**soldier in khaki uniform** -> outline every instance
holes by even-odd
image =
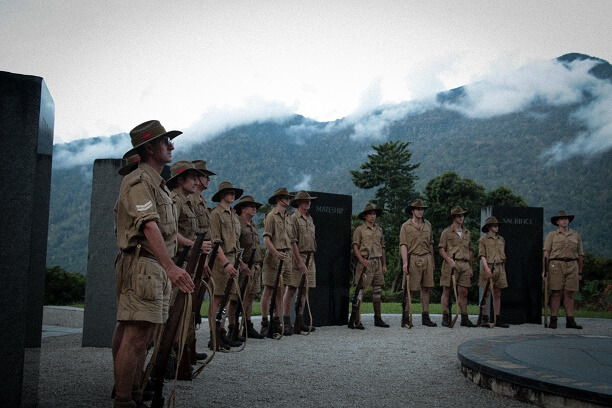
[[[495,316],[495,327],[507,328],[510,326],[502,321],[500,312],[501,302],[501,289],[508,287],[506,276],[505,267],[506,256],[505,253],[505,241],[503,237],[498,234],[499,230],[499,223],[496,217],[488,217],[481,230],[486,234],[479,239],[479,257],[482,265],[479,277],[479,286],[485,289],[489,279],[492,279],[493,285],[493,305]],[[483,323],[486,324],[491,320],[487,316],[483,316]],[[492,271],[493,265],[495,265],[495,269]],[[489,310],[486,306],[484,310]]]
[[[210,212],[206,205],[206,200],[201,195],[203,191],[207,189],[210,181],[210,177],[217,174],[207,169],[206,161],[202,160],[196,160],[192,162],[196,169],[204,174],[198,177],[199,184],[197,184],[195,193],[190,195],[190,199],[194,206],[194,212],[198,221],[198,231],[204,233],[207,238],[210,237]]]
[[[243,334],[244,338],[248,333],[248,338],[263,339],[264,337],[254,327],[251,320],[252,307],[255,296],[260,292],[261,284],[261,255],[259,233],[257,225],[253,220],[258,210],[263,204],[256,202],[252,196],[242,196],[234,208],[239,217],[241,229],[240,238],[240,246],[244,249],[243,256],[244,267],[240,271],[240,287],[244,279],[248,279],[245,295],[242,300],[243,304],[246,324]],[[238,305],[237,295],[233,295],[228,308],[229,331],[232,332],[233,325],[241,323],[235,321],[235,310]],[[251,270],[248,269],[248,264],[251,260],[251,256],[254,256]]]
[[[419,198],[411,203],[406,209],[406,213],[413,216],[401,226],[400,235],[400,251],[402,259],[402,270],[404,274],[409,276],[409,290],[414,291],[420,290],[420,295],[422,307],[422,325],[435,328],[437,324],[431,321],[429,315],[429,291],[434,285],[433,275],[434,267],[433,231],[430,222],[423,218],[425,210],[428,208]]]
[[[452,313],[449,309],[449,302],[451,279],[451,271],[453,267],[459,289],[459,299],[457,300],[461,311],[461,326],[472,327],[477,327],[469,319],[467,312],[467,301],[468,291],[471,285],[473,254],[470,231],[463,226],[466,212],[461,207],[457,206],[451,209],[452,224],[442,232],[439,244],[439,251],[443,261],[440,283],[443,288],[442,299],[443,319],[442,326],[450,327],[450,316]]]
[[[200,187],[199,179],[206,175],[199,170],[190,161],[179,161],[171,166],[171,176],[166,183],[171,190],[171,196],[177,210],[179,234],[188,240],[195,241],[197,233],[201,231],[198,224],[198,220],[195,211],[195,206],[196,192]],[[185,377],[185,373],[189,371],[188,365],[207,358],[206,353],[198,353],[195,348],[196,343],[195,334],[195,321],[191,319],[185,341],[185,351],[181,360],[178,379],[191,379],[190,376]],[[209,274],[208,266],[205,266],[204,274]]]
[[[172,258],[176,253],[178,237],[176,211],[168,189],[160,174],[164,165],[172,161],[173,140],[181,131],[166,131],[158,121],[148,121],[137,126],[129,132],[133,148],[124,157],[137,153],[142,158],[139,166],[123,178],[116,207],[116,235],[120,252],[116,264],[117,304],[117,325],[113,339],[114,371],[116,391],[114,407],[135,407],[143,400],[140,384],[148,343],[152,340],[157,326],[165,322],[168,316],[171,284],[188,293],[193,292],[194,284],[187,272],[173,263]]]
[[[283,300],[284,335],[292,335],[294,327],[290,324],[290,319],[292,300],[301,281],[302,275],[306,275],[308,283],[305,287],[301,299],[296,299],[296,302],[301,302],[301,310],[303,314],[306,299],[308,295],[308,288],[316,288],[316,270],[314,256],[316,249],[315,226],[309,212],[311,201],[317,199],[304,190],[299,190],[290,205],[297,209],[291,214],[290,219],[293,239],[292,243],[293,265],[293,270],[289,280],[285,281],[285,292]],[[309,327],[304,324],[303,315],[296,317],[296,332],[308,331]],[[305,262],[309,253],[311,254],[309,264],[307,269]],[[310,331],[315,330],[312,327]]]
[[[240,249],[239,236],[240,238],[240,223],[235,211],[230,205],[243,194],[243,189],[235,188],[230,182],[224,181],[219,184],[218,190],[212,198],[212,201],[220,203],[210,212],[211,230],[211,236],[212,242],[221,242],[219,254],[222,258],[218,258],[213,267],[211,272],[215,287],[214,290],[214,297],[213,310],[218,310],[222,296],[230,276],[236,279],[238,278],[238,272],[234,267],[234,263]],[[237,347],[243,343],[228,338],[224,326],[224,322],[221,322],[220,329],[220,337],[221,343],[231,347]],[[220,307],[226,308],[227,304]]]
[[[274,194],[269,198],[268,203],[275,206],[264,218],[264,243],[267,249],[264,258],[262,277],[264,288],[261,299],[262,326],[261,333],[267,332],[270,303],[276,276],[280,261],[283,260],[282,273],[276,300],[276,308],[274,312],[273,328],[275,334],[281,334],[280,316],[282,311],[281,304],[282,297],[280,288],[284,287],[282,281],[286,281],[290,278],[292,271],[292,257],[291,253],[292,229],[287,209],[292,198],[287,189],[283,187],[276,190]]]
[[[382,287],[387,270],[384,239],[382,229],[375,224],[377,217],[382,216],[382,210],[374,207],[371,203],[367,203],[363,211],[357,216],[365,222],[360,226],[356,228],[353,234],[352,246],[353,252],[359,263],[358,264],[356,270],[355,282],[359,282],[360,277],[362,273],[366,273],[363,283],[363,288],[365,289],[371,286],[373,299],[375,326],[388,328],[390,326],[381,318],[381,297]],[[349,328],[364,329],[361,320],[358,315],[357,319],[358,325],[352,327],[349,323]]]
[[[550,302],[551,308],[551,318],[549,328],[557,329],[557,316],[561,301],[561,293],[563,290],[563,301],[566,313],[566,328],[582,329],[582,326],[576,324],[574,317],[574,306],[573,293],[579,290],[579,282],[582,278],[584,252],[580,234],[568,227],[575,216],[563,211],[559,211],[557,215],[551,218],[551,223],[559,228],[548,234],[545,240],[543,252],[543,278],[549,280],[549,286],[552,293]]]

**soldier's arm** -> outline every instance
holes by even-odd
[[[150,248],[153,254],[160,263],[162,267],[166,272],[171,282],[174,286],[187,293],[192,293],[195,286],[189,274],[183,269],[175,265],[170,256],[167,252],[161,232],[156,222],[154,221],[149,221],[143,224],[143,232],[146,238]]]

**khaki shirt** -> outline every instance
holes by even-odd
[[[221,205],[217,205],[210,213],[211,229],[211,241],[213,242],[220,241],[223,252],[227,255],[238,252],[240,247],[239,241],[241,228],[239,218],[233,208],[224,209]]]
[[[177,210],[178,220],[178,232],[185,238],[193,241],[196,237],[196,233],[199,232],[198,225],[198,221],[195,213],[193,209],[193,204],[190,198],[192,195],[187,196],[176,190],[171,191],[171,198],[172,198]]]
[[[286,250],[290,248],[293,240],[292,233],[292,228],[289,214],[285,211],[283,215],[275,206],[267,215],[264,220],[264,237],[268,236],[274,246],[278,250]]]
[[[449,257],[453,258],[453,254],[455,259],[456,260],[471,261],[471,255],[472,251],[471,242],[471,238],[469,230],[464,227],[461,228],[462,234],[461,238],[459,235],[454,229],[452,225],[443,230],[438,247],[446,252]]]
[[[429,221],[425,220],[423,224],[420,228],[415,225],[416,224],[410,220],[406,221],[401,227],[400,234],[400,246],[405,245],[409,254],[416,255],[424,255],[433,253],[433,233],[431,225]]]
[[[196,216],[198,223],[198,231],[203,232],[206,238],[210,238],[210,211],[206,205],[206,200],[200,195],[195,194],[191,194],[188,196],[193,206],[193,210]]]
[[[244,249],[243,256],[243,262],[249,263],[251,255],[253,249],[256,249],[254,256],[254,260],[253,265],[257,265],[261,263],[260,240],[257,225],[253,221],[246,223],[240,216],[239,218],[241,229],[239,243],[240,241],[240,247]]]
[[[307,213],[305,217],[297,210],[291,214],[290,218],[292,225],[292,233],[300,253],[316,252],[315,227],[312,217]]]
[[[378,258],[382,257],[384,248],[385,248],[383,233],[381,228],[376,225],[370,227],[364,222],[363,224],[356,228],[353,234],[353,239],[352,244],[357,244],[360,253],[362,257]]]
[[[479,248],[478,257],[484,256],[487,260],[487,264],[491,265],[495,262],[499,264],[505,262],[506,258],[505,253],[505,242],[504,238],[499,235],[495,236],[490,233],[488,233],[479,239]]]
[[[578,259],[579,257],[584,255],[581,238],[578,232],[570,229],[568,235],[565,235],[559,228],[549,233],[546,237],[543,250],[549,252],[549,259],[560,259],[564,258],[573,259]]]
[[[115,228],[118,246],[121,251],[131,251],[139,244],[152,254],[152,250],[143,232],[143,225],[150,221],[156,221],[165,244],[166,249],[170,257],[175,257],[177,247],[178,217],[170,193],[161,175],[146,163],[141,163],[138,168],[124,177],[121,184],[119,197],[115,206],[116,211]]]

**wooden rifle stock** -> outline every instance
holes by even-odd
[[[238,299],[237,306],[234,313],[235,321],[233,329],[230,337],[234,342],[239,336],[240,321],[240,317],[242,310],[243,300],[246,293],[247,285],[248,287],[249,276],[245,275],[240,287],[240,295]],[[247,266],[252,273],[252,268],[254,264],[255,256],[257,248],[253,248],[251,252],[251,256],[248,262]]]
[[[456,313],[455,317],[451,319],[450,317],[452,314],[452,309],[451,294],[449,289],[449,319],[450,321],[449,328],[453,328],[459,316],[459,307],[457,291],[457,285],[455,273],[455,269],[454,266],[451,270],[451,277],[450,282],[452,286],[455,299]],[[455,255],[453,255],[453,261],[455,261]]]
[[[294,334],[301,334],[301,323],[300,316],[302,312],[302,304],[301,299],[304,293],[306,281],[306,275],[303,273],[301,279],[297,293],[295,309],[296,319],[296,324],[294,327]],[[308,252],[306,258],[305,262],[305,266],[308,272],[311,257],[313,252]],[[312,325],[312,320],[309,324]]]
[[[364,268],[356,285],[354,295],[351,304],[351,314],[349,320],[349,326],[357,324],[358,315],[361,302],[363,296],[364,286],[364,277],[367,271],[367,268]],[[367,261],[369,265],[370,259],[370,253],[368,251]],[[355,273],[356,273],[359,263],[355,267]]]
[[[219,326],[225,317],[226,313],[225,305],[226,305],[230,295],[232,287],[234,283],[234,277],[230,276],[222,294],[220,302],[216,313],[215,320],[217,324],[217,331],[219,330],[220,326]],[[242,259],[243,250],[241,249],[235,260],[234,264],[234,268],[238,270],[240,263]]]
[[[194,280],[195,286],[194,295],[192,305],[192,312],[194,315],[194,321],[196,326],[201,324],[201,314],[200,312],[206,291],[204,289],[202,283],[202,278],[204,267],[206,264],[206,255],[201,254]],[[213,267],[219,251],[220,241],[216,241],[213,245],[212,249],[208,256],[208,266],[211,271]]]
[[[402,303],[402,313],[401,326],[409,329],[413,327],[412,318],[412,314],[411,295],[409,286],[410,284],[409,274],[410,262],[411,255],[409,253],[407,257],[407,261],[408,273],[404,277],[404,289]]]
[[[491,278],[489,278],[483,290],[483,294],[479,306],[479,313],[476,325],[481,326],[485,312],[485,306],[489,296],[491,292],[490,288],[491,286]],[[494,262],[491,271],[493,273],[495,269],[496,262]],[[491,328],[490,322],[485,326]]]
[[[284,261],[283,260],[279,260],[278,270],[275,278],[274,287],[272,293],[270,302],[269,319],[269,323],[267,333],[267,338],[274,338],[274,331],[273,316],[276,308],[278,289]]]
[[[164,403],[163,390],[164,375],[166,370],[167,362],[173,346],[178,328],[184,311],[186,293],[180,290],[177,293],[174,304],[170,308],[168,318],[163,328],[157,356],[152,375],[154,393],[151,406],[153,408],[163,408]],[[188,258],[186,270],[192,276],[196,268],[205,234],[198,233],[194,245],[192,252]],[[177,265],[181,265],[177,260]]]

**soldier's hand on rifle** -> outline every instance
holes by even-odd
[[[485,265],[484,263],[483,267],[485,272],[485,278],[488,279],[492,277],[493,275],[491,270],[486,263]]]
[[[207,254],[209,253],[212,247],[211,241],[210,240],[207,240],[203,241],[201,249],[202,249],[202,253]]]
[[[186,293],[192,293],[195,287],[194,283],[190,275],[183,269],[177,266],[172,264],[165,270],[173,286],[177,287],[177,288]]]
[[[286,259],[287,255],[286,253],[281,251],[277,251],[275,255],[280,262],[280,260],[284,261]]]
[[[307,267],[306,267],[305,263],[303,263],[300,265],[300,269],[303,275],[306,275],[308,271]]]
[[[369,261],[364,258],[362,258],[358,261],[366,268],[370,267],[369,266]]]
[[[251,276],[252,274],[251,270],[249,269],[247,264],[241,261],[240,266],[240,271],[248,276]]]
[[[454,259],[450,259],[448,262],[452,269],[453,268],[457,268],[457,265]]]
[[[238,272],[231,263],[229,263],[224,267],[224,271],[229,275],[235,278],[238,277]]]
[[[382,271],[383,277],[387,272],[387,267],[388,266],[384,265],[383,264]]]
[[[402,266],[402,270],[404,275],[409,275],[408,263],[407,265],[407,263],[403,263]]]

